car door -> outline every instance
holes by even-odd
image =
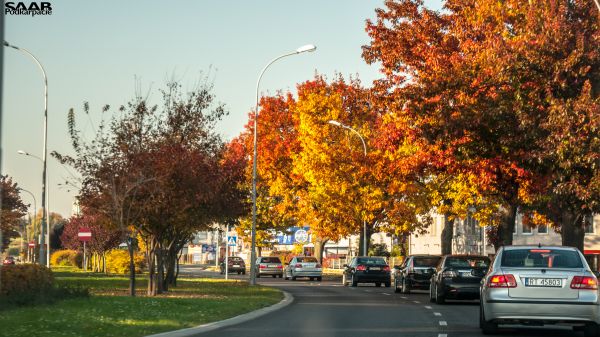
[[[345,277],[346,275],[346,280],[350,280],[352,277],[353,271],[353,267],[355,264],[355,262],[356,258],[353,258],[350,263],[345,267],[344,271]]]
[[[400,277],[398,281],[401,284],[407,276],[408,268],[411,264],[414,257],[410,256],[403,262],[402,267],[400,270]]]
[[[446,260],[445,256],[440,259],[440,260],[435,268],[431,277],[431,283],[430,288],[433,284],[435,291],[437,291],[437,287],[439,283],[440,275]]]

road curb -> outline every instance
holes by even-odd
[[[294,298],[290,293],[283,291],[284,295],[284,299],[278,303],[273,305],[227,319],[221,321],[204,324],[196,327],[155,334],[146,336],[147,337],[188,337],[226,327],[239,324],[265,315],[281,309],[289,305],[293,302]]]

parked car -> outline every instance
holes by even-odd
[[[413,289],[420,289],[429,290],[431,277],[435,268],[442,257],[438,255],[412,255],[407,257],[399,268],[394,268],[394,284],[395,292],[401,292],[407,294]]]
[[[344,266],[342,283],[345,286],[349,284],[355,288],[359,283],[374,283],[378,288],[383,284],[387,287],[391,286],[390,268],[382,257],[367,257],[363,256],[361,257],[354,257],[350,263]]]
[[[16,264],[15,258],[13,256],[10,256],[6,257],[3,261],[3,265],[12,265]]]
[[[487,272],[491,260],[485,256],[461,255],[445,255],[440,260],[434,271],[431,279],[430,294],[430,301],[440,304],[444,303],[446,299],[467,300],[471,300],[478,299],[480,295],[479,289],[481,280]]]
[[[493,263],[481,286],[480,313],[480,327],[484,334],[492,334],[496,332],[499,324],[523,324],[530,325],[565,324],[583,329],[585,337],[599,336],[600,312],[599,306],[598,279],[590,268],[581,252],[577,248],[560,246],[539,246],[509,246],[500,248]]]
[[[299,277],[308,277],[311,281],[315,279],[318,281],[322,281],[322,266],[315,257],[297,256],[292,259],[288,264],[287,262],[284,271],[284,279],[286,280],[290,279],[295,280]]]
[[[256,277],[259,278],[262,276],[272,276],[273,278],[278,277],[283,277],[283,266],[281,261],[279,257],[259,257],[256,262],[256,266],[257,270]]]
[[[244,260],[240,257],[234,256],[230,256],[232,257],[228,257],[228,267],[227,269],[228,273],[229,273],[246,274],[246,269]],[[225,272],[225,261],[223,260],[220,264],[220,274],[224,274]]]

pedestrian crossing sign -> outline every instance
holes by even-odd
[[[236,246],[237,242],[237,236],[228,236],[227,238],[227,242],[228,246]]]

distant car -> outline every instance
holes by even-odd
[[[256,261],[256,269],[257,267],[256,277],[259,278],[263,276],[272,276],[273,278],[278,277],[280,278],[283,277],[283,266],[281,261],[279,257],[259,257]]]
[[[311,281],[315,279],[318,281],[322,281],[322,266],[315,257],[297,256],[292,259],[285,267],[284,272],[284,279],[289,280],[287,279],[295,280],[299,277],[308,277]]]
[[[353,258],[350,264],[344,265],[345,268],[342,277],[342,282],[344,286],[349,284],[355,288],[360,283],[374,283],[378,288],[383,284],[387,287],[391,287],[391,282],[390,269],[385,260],[379,257],[367,257],[363,256]]]
[[[411,255],[406,258],[402,265],[398,268],[394,268],[394,284],[395,292],[401,292],[407,294],[413,289],[420,289],[429,290],[431,277],[435,268],[442,257],[438,255]]]
[[[6,257],[3,261],[3,265],[15,265],[16,263],[15,258],[11,256]]]
[[[435,269],[431,278],[430,295],[430,301],[440,304],[444,303],[446,299],[465,300],[471,300],[478,299],[480,295],[479,290],[480,282],[487,272],[491,260],[485,256],[463,255],[445,255],[441,259]]]
[[[599,336],[600,313],[599,304],[598,279],[590,268],[581,252],[577,248],[561,246],[506,246],[499,249],[493,264],[481,285],[480,314],[480,327],[484,334],[492,334],[496,332],[499,324],[511,324],[540,325],[553,324],[570,325],[583,330],[586,337]]]
[[[228,265],[227,272],[229,273],[246,274],[246,269],[244,260],[240,257],[234,256],[230,256],[232,257],[228,257]],[[225,272],[225,261],[223,260],[220,264],[220,274],[224,274]]]

